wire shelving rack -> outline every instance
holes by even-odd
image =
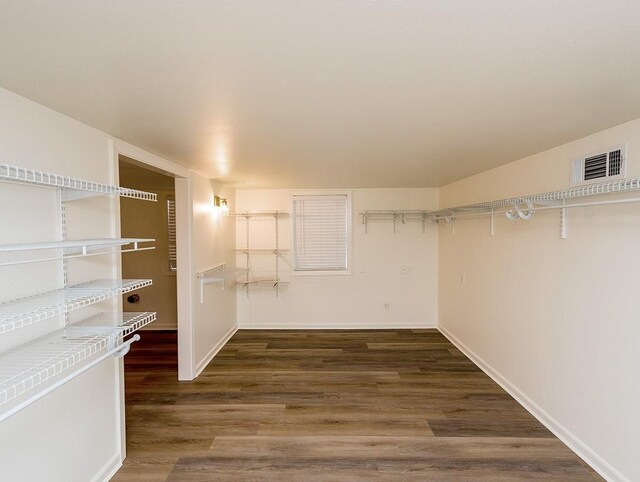
[[[232,213],[228,215],[235,218],[244,218],[245,224],[245,247],[236,249],[236,254],[244,257],[244,280],[239,280],[236,284],[244,289],[247,296],[252,288],[274,289],[276,297],[278,297],[281,289],[286,287],[289,284],[280,279],[280,270],[281,256],[290,250],[280,248],[280,220],[289,216],[289,213],[285,211],[276,210],[272,211],[248,211]],[[253,218],[268,218],[273,219],[273,225],[274,243],[272,248],[252,248],[250,241],[250,220]],[[252,255],[273,255],[273,279],[251,279],[252,266],[251,263]]]
[[[45,335],[6,350],[0,353],[0,422],[111,356],[124,356],[132,343],[140,339],[139,334],[123,339],[156,319],[156,313],[102,313],[77,322],[70,322],[69,313],[153,284],[151,279],[98,279],[71,285],[68,282],[68,260],[72,258],[116,254],[154,249],[146,244],[156,240],[144,238],[104,238],[68,240],[66,203],[94,196],[116,196],[156,202],[157,194],[95,182],[38,170],[0,164],[0,181],[55,189],[58,193],[58,240],[53,241],[0,244],[0,266],[17,265],[48,261],[59,261],[62,268],[61,288],[0,303],[0,335],[60,316],[64,316],[64,328],[56,329]]]

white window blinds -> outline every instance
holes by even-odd
[[[348,262],[348,196],[344,194],[330,195],[294,195],[292,212],[293,232],[293,258],[295,271],[334,271],[347,270]]]

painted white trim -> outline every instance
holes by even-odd
[[[234,325],[223,337],[217,344],[212,347],[212,348],[198,364],[197,363],[195,376],[194,378],[198,376],[217,354],[231,338],[238,330],[238,326]]]
[[[195,348],[195,329],[194,300],[195,294],[193,281],[195,277],[192,260],[193,206],[193,199],[191,178],[175,180],[177,262],[178,266],[177,274],[178,356],[178,379],[186,381],[196,378]]]
[[[605,479],[611,482],[631,482],[587,445],[533,401],[529,397],[492,367],[454,335],[441,325],[437,328],[451,342],[509,394],[567,446]]]
[[[119,171],[119,155],[125,156],[148,168],[162,172],[175,178],[175,190],[178,268],[177,277],[178,321],[178,380],[191,380],[195,378],[195,345],[193,325],[193,309],[192,304],[193,294],[191,254],[192,210],[191,171],[180,165],[150,153],[116,138],[111,138],[109,142],[109,148],[115,171],[114,177],[118,177]]]
[[[102,468],[91,480],[91,482],[108,482],[116,473],[122,466],[122,458],[120,453],[116,453]]]
[[[116,151],[120,154],[139,162],[147,166],[153,167],[166,173],[169,173],[179,177],[188,178],[189,176],[189,169],[156,155],[152,154],[126,142],[113,137],[112,141]]]
[[[312,323],[308,324],[300,323],[293,324],[273,323],[249,324],[240,324],[238,329],[257,330],[320,330],[324,329],[339,330],[382,330],[405,329],[437,329],[437,326],[425,324],[424,322],[408,323],[403,323],[395,325],[386,324],[358,323],[344,322],[346,323]]]
[[[126,424],[125,415],[126,411],[125,392],[124,359],[120,358],[117,364],[117,368],[114,381],[116,389],[117,407],[117,416],[119,420],[118,429],[118,453],[120,465],[126,457]],[[108,141],[109,154],[109,158],[111,166],[111,177],[112,185],[120,186],[119,173],[119,154],[115,143],[112,139]],[[110,204],[112,212],[111,221],[111,232],[113,237],[117,238],[121,238],[121,216],[120,203],[118,198],[112,198]],[[122,256],[114,255],[112,266],[112,275],[114,279],[122,279]],[[116,311],[119,312],[123,311],[123,304],[122,297],[116,297]]]

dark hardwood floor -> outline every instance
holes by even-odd
[[[145,332],[126,358],[127,439],[127,459],[113,481],[500,481],[533,480],[585,481],[602,479],[477,367],[436,330],[379,330],[371,331],[239,331],[194,382],[177,382],[175,333]]]

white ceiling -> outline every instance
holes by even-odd
[[[248,187],[417,187],[441,185],[640,116],[640,2],[634,0],[337,1],[89,0],[0,0],[0,85],[132,143],[218,179]]]

